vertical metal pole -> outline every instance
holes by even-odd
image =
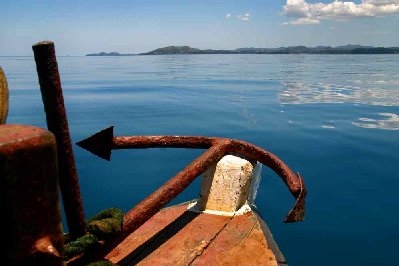
[[[74,238],[85,234],[86,228],[83,206],[79,186],[69,131],[60,78],[56,59],[54,43],[47,41],[33,45],[33,50],[36,63],[39,80],[46,116],[48,128],[55,136],[57,141],[59,174],[61,192],[69,231]]]
[[[8,111],[8,99],[9,95],[7,82],[6,77],[1,67],[0,68],[0,124],[5,124],[6,122]]]
[[[1,221],[0,253],[1,265],[64,265],[63,256],[63,239],[57,170],[57,163],[56,142],[54,136],[49,131],[32,126],[10,125],[0,125],[0,205]]]

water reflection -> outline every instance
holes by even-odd
[[[326,125],[322,125],[321,128],[330,129],[334,129],[335,127],[336,126]]]
[[[352,124],[363,128],[375,128],[389,130],[399,130],[399,115],[392,113],[379,113],[379,115],[384,117],[386,118],[379,119],[363,118],[359,118],[359,121],[362,121],[360,122],[352,122]]]
[[[371,88],[348,85],[342,85],[322,83],[307,84],[299,82],[285,82],[283,89],[279,94],[279,101],[284,104],[301,104],[324,103],[356,103],[372,105],[387,106],[399,106],[399,90],[396,88]]]

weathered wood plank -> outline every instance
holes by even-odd
[[[286,260],[274,238],[271,232],[266,223],[262,218],[260,214],[256,211],[252,212],[257,218],[263,232],[266,240],[268,244],[268,248],[273,252],[279,265],[283,266],[286,265]]]
[[[147,255],[146,257],[140,256],[130,261],[128,265],[189,265],[196,257],[201,255],[205,249],[228,222],[230,221],[231,217],[213,215],[204,213],[196,213],[188,211],[182,215],[194,217],[189,223],[185,223],[183,227],[178,223],[168,228],[158,235],[158,238],[144,250],[143,255]]]
[[[174,221],[186,211],[188,205],[181,205],[163,209],[144,224],[136,230],[133,234],[129,235],[126,239],[112,250],[105,258],[115,263],[120,261],[129,255],[133,251],[137,249],[147,241],[153,237],[160,231],[166,227]]]
[[[255,213],[251,212],[231,217],[187,211],[188,204],[163,209],[111,251],[106,258],[120,265],[239,265],[267,265],[271,266],[284,265],[285,260],[262,219]]]
[[[199,266],[212,265],[264,265],[277,266],[277,262],[273,252],[269,249],[261,227],[256,217],[251,213],[247,213],[243,215],[235,216],[223,230],[218,235],[207,248],[202,255],[197,257],[191,265]]]

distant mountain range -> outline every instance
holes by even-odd
[[[377,47],[357,45],[346,45],[344,46],[339,46],[335,47],[325,46],[310,47],[302,46],[294,46],[275,48],[240,48],[233,50],[217,50],[209,49],[203,50],[196,48],[192,48],[188,46],[170,46],[156,49],[146,53],[136,54],[139,55],[160,55],[183,54],[399,54],[399,47]],[[115,52],[106,53],[106,52],[87,54],[87,56],[129,56],[135,54],[122,54]]]

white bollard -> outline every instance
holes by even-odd
[[[261,163],[252,163],[247,160],[231,155],[226,155],[215,165],[204,172],[202,182],[200,196],[195,208],[200,211],[211,212],[220,212],[233,214],[246,204],[253,204],[256,195],[256,191],[259,185]]]

